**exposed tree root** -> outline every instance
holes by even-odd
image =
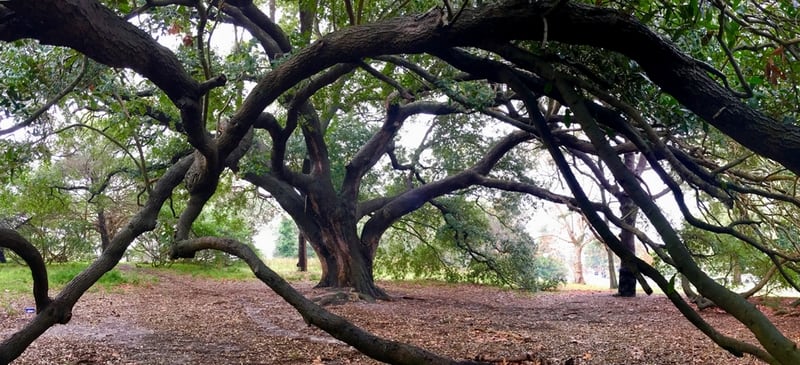
[[[341,289],[332,291],[329,293],[324,294],[311,298],[312,301],[323,307],[333,305],[342,305],[351,302],[365,301],[371,303],[377,302],[376,300],[370,296],[356,291],[354,289],[346,290],[349,288],[341,288]]]

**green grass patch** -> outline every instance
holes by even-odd
[[[173,273],[216,280],[243,280],[254,279],[255,277],[250,268],[244,262],[238,261],[234,263],[223,264],[198,261],[182,261],[174,262],[168,265],[153,269]],[[297,258],[276,258],[264,261],[266,265],[281,276],[288,281],[319,280],[321,276],[321,269],[320,264],[317,259],[309,260],[309,272],[299,272],[296,265],[297,263]]]
[[[195,277],[219,280],[243,280],[250,279],[254,277],[253,273],[247,265],[241,262],[237,262],[232,264],[222,264],[197,261],[188,261],[182,261],[174,262],[162,267],[155,268],[154,270],[158,270],[185,275],[189,275]]]
[[[308,272],[302,272],[298,271],[297,263],[298,259],[296,258],[273,258],[264,262],[271,269],[280,275],[286,280],[291,282],[302,281],[318,281],[321,279],[322,271],[320,263],[317,258],[308,258]]]
[[[156,282],[158,277],[149,270],[161,271],[215,280],[244,280],[255,279],[254,275],[248,266],[242,262],[237,262],[233,264],[221,264],[192,261],[179,261],[166,266],[147,270],[135,268],[128,264],[122,264],[104,274],[92,288],[93,291],[98,288],[111,289],[126,285],[138,285]],[[0,264],[0,285],[4,294],[15,296],[31,293],[33,282],[30,271],[27,266],[14,263]],[[272,269],[289,281],[319,280],[321,276],[321,270],[319,262],[315,259],[309,261],[309,272],[297,272],[296,259],[286,258],[277,258],[264,262]],[[76,263],[47,264],[49,284],[51,293],[60,289],[88,266],[89,262],[74,262]]]
[[[32,289],[33,282],[30,270],[27,266],[11,263],[0,264],[0,284],[5,292],[13,294],[30,293]],[[123,285],[135,285],[155,281],[154,277],[139,272],[135,270],[122,270],[115,268],[104,274],[92,288],[102,287],[107,289],[117,287]],[[51,290],[58,290],[66,284],[87,267],[90,263],[80,262],[75,263],[53,264],[47,265],[49,286]]]

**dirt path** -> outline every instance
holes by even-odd
[[[606,292],[564,292],[533,295],[470,285],[383,283],[391,295],[407,297],[398,301],[373,304],[354,302],[329,308],[379,335],[411,343],[457,358],[517,358],[529,353],[560,361],[573,358],[576,364],[760,364],[751,358],[735,359],[715,346],[678,314],[663,296],[615,299]],[[220,281],[162,274],[156,284],[88,294],[76,306],[71,323],[51,329],[31,346],[15,364],[376,364],[352,348],[305,324],[299,314],[258,281]],[[707,310],[704,314],[708,321],[723,328],[727,334],[741,336],[745,333],[725,314]],[[27,314],[0,315],[1,333],[6,334],[25,324]],[[776,318],[791,339],[800,339],[800,320],[791,314]],[[300,283],[295,286],[309,296],[320,294],[308,283]]]

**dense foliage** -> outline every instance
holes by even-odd
[[[519,221],[501,222],[502,216],[488,214],[476,204],[471,204],[462,198],[436,203],[437,207],[448,212],[441,216],[422,209],[398,222],[385,238],[378,251],[375,263],[377,275],[397,279],[433,279],[451,282],[466,282],[496,285],[529,290],[553,290],[565,282],[565,270],[562,264],[539,254],[534,239],[528,235]],[[508,218],[508,212],[502,212]]]

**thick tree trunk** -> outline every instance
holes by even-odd
[[[350,228],[345,228],[347,224],[344,219],[322,229],[320,246],[317,250],[322,267],[322,276],[317,287],[352,288],[368,298],[381,299],[389,299],[388,295],[374,283],[372,260],[373,256],[370,245],[362,245],[360,240],[356,234],[356,228],[354,222]]]
[[[617,296],[626,297],[636,297],[636,278],[633,271],[628,268],[625,262],[621,263],[619,271],[619,282]],[[635,222],[638,209],[629,198],[625,197],[624,199],[620,199],[623,219],[628,225],[635,225]],[[627,250],[635,254],[635,238],[632,232],[624,230],[620,233],[620,240]]]
[[[629,269],[625,262],[620,265],[619,276],[619,282],[617,296],[624,297],[636,297],[636,278],[633,271]],[[631,198],[624,194],[619,197],[622,220],[627,224],[631,226],[635,226],[638,207]],[[635,254],[635,236],[631,231],[623,230],[620,234],[620,240],[627,250]],[[638,176],[636,166],[635,154],[628,153],[624,157],[625,166],[631,171]]]

